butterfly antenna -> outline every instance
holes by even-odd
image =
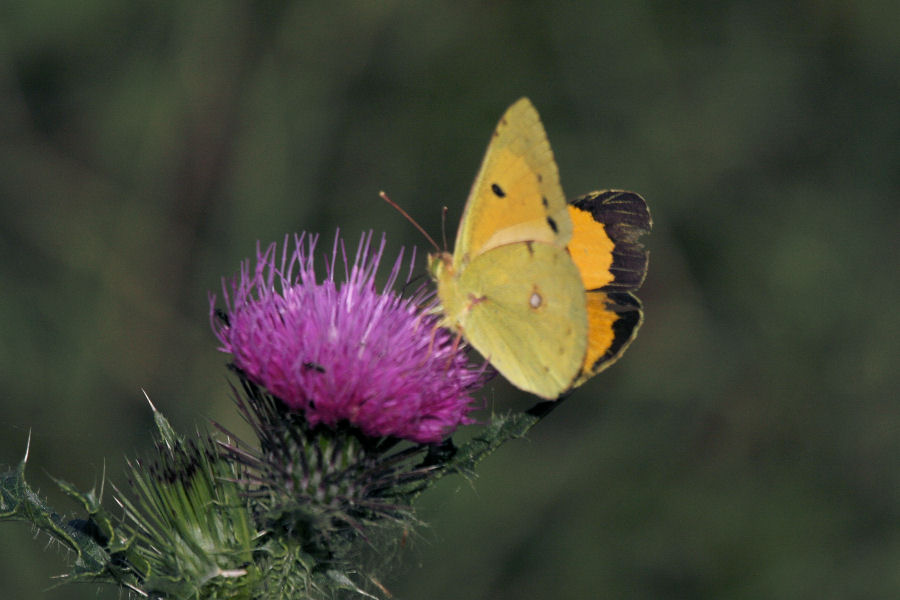
[[[442,212],[442,227],[441,225],[443,247],[446,252],[447,247],[448,248],[446,232],[446,219],[448,212],[448,207],[443,205]]]
[[[442,251],[442,250],[433,239],[418,222],[413,219],[408,213],[392,200],[387,195],[384,191],[380,191],[379,196],[408,220],[413,226],[419,230],[438,252]]]

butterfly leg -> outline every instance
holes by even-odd
[[[458,349],[460,341],[462,337],[462,332],[460,328],[456,328],[456,335],[454,336],[452,348],[448,360],[448,368],[450,367]],[[428,350],[428,356],[433,352],[435,340],[438,329],[445,328],[439,321],[432,329]]]
[[[453,341],[452,350],[448,358],[448,363],[447,368],[449,369],[456,354],[459,347],[460,342],[462,338],[462,331],[460,327],[457,331]]]

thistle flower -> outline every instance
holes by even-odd
[[[458,426],[473,422],[468,415],[474,407],[471,392],[483,383],[483,370],[472,366],[452,335],[436,327],[436,318],[428,313],[428,297],[422,288],[407,299],[392,290],[401,272],[403,253],[399,255],[383,289],[378,291],[374,280],[385,248],[385,237],[374,250],[371,231],[361,237],[354,260],[349,262],[342,239],[337,235],[321,281],[316,278],[314,263],[317,236],[301,233],[290,243],[286,237],[279,256],[276,243],[258,251],[255,268],[247,260],[229,285],[223,282],[225,309],[221,314],[214,307],[215,297],[210,298],[213,328],[221,344],[219,350],[232,354],[234,365],[250,380],[262,386],[293,410],[302,412],[310,426],[323,425],[333,428],[345,422],[371,438],[392,436],[420,443],[437,443],[452,433]]]
[[[0,520],[26,520],[75,553],[67,580],[114,583],[147,598],[332,598],[344,592],[371,598],[388,593],[377,577],[419,522],[413,509],[414,499],[449,473],[472,473],[476,464],[507,440],[520,438],[557,403],[545,402],[524,413],[495,417],[483,432],[457,449],[449,437],[459,425],[471,423],[472,392],[484,383],[485,367],[471,366],[456,337],[436,326],[433,297],[422,288],[406,298],[391,290],[400,277],[403,255],[398,256],[381,292],[374,283],[385,246],[384,236],[374,250],[371,233],[362,235],[353,261],[348,260],[343,242],[337,235],[321,280],[314,271],[316,237],[304,233],[258,251],[255,266],[247,260],[234,280],[223,282],[225,311],[216,310],[211,296],[211,320],[222,351],[230,353],[241,384],[234,388],[237,404],[257,439],[244,442],[217,424],[227,437],[223,441],[202,433],[191,439],[180,437],[151,403],[159,435],[156,456],[130,463],[131,498],[115,487],[124,518],[114,518],[100,503],[101,494],[83,493],[59,479],[60,488],[83,506],[85,518],[64,519],[44,502],[24,480],[26,457],[15,471],[0,473]]]

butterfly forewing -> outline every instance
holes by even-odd
[[[471,190],[455,245],[454,264],[457,268],[490,249],[506,244],[525,241],[547,242],[564,248],[570,238],[572,228],[559,178],[558,170],[545,131],[537,113],[530,101],[523,98],[511,106],[505,113],[493,134],[478,174]]]

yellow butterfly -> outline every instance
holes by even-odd
[[[549,142],[536,110],[527,98],[521,98],[507,110],[494,131],[462,216],[453,254],[444,252],[429,256],[429,270],[434,278],[443,316],[441,324],[458,332],[515,386],[549,400],[582,383],[619,357],[636,333],[642,318],[640,303],[629,293],[642,283],[648,258],[636,239],[650,228],[649,213],[642,198],[629,192],[593,192],[567,205]]]

